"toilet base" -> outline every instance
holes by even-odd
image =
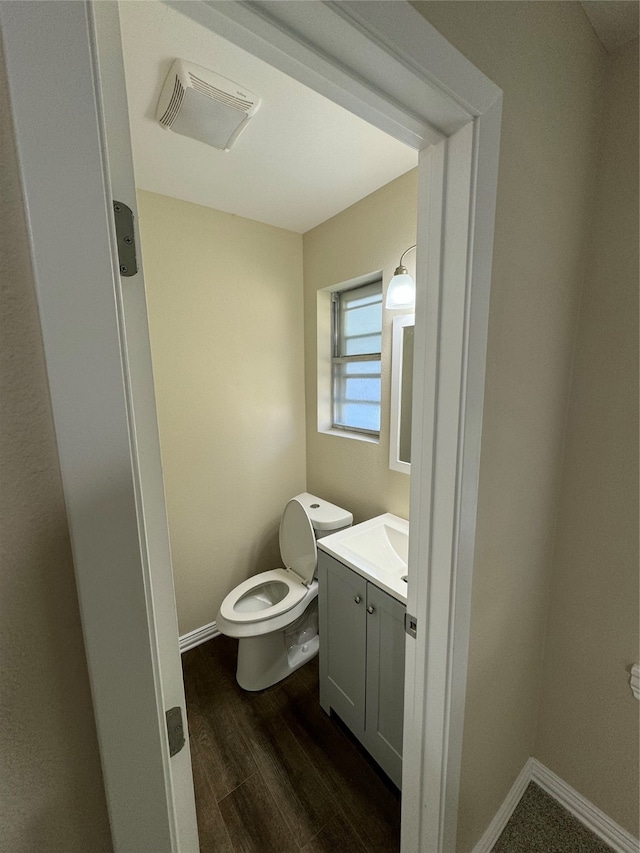
[[[248,691],[259,691],[278,683],[318,654],[319,646],[319,638],[318,634],[300,642],[287,647],[285,631],[278,631],[257,637],[243,637],[239,641],[236,679],[241,688]]]

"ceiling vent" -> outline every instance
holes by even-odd
[[[260,107],[261,99],[238,84],[216,73],[189,62],[176,59],[172,65],[163,87],[158,103],[156,117],[161,126],[182,135],[198,140],[221,150],[228,151]]]

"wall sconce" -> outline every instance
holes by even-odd
[[[389,284],[387,291],[385,305],[385,309],[413,309],[415,304],[415,283],[412,277],[408,274],[408,270],[403,264],[404,256],[413,249],[417,249],[415,244],[403,252],[400,259],[400,262]]]

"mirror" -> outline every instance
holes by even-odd
[[[393,321],[392,340],[390,433],[390,452],[389,467],[394,470],[410,474],[413,365],[415,314],[396,316]]]

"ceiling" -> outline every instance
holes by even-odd
[[[389,136],[157,0],[131,0],[120,4],[125,68],[137,187],[302,233],[328,219],[417,165],[417,152]],[[188,60],[223,75],[262,97],[262,106],[228,153],[162,128],[155,119],[156,104],[167,73],[175,57]]]
[[[637,0],[583,0],[582,5],[598,37],[607,51],[612,53],[639,36],[639,15],[640,5]]]

